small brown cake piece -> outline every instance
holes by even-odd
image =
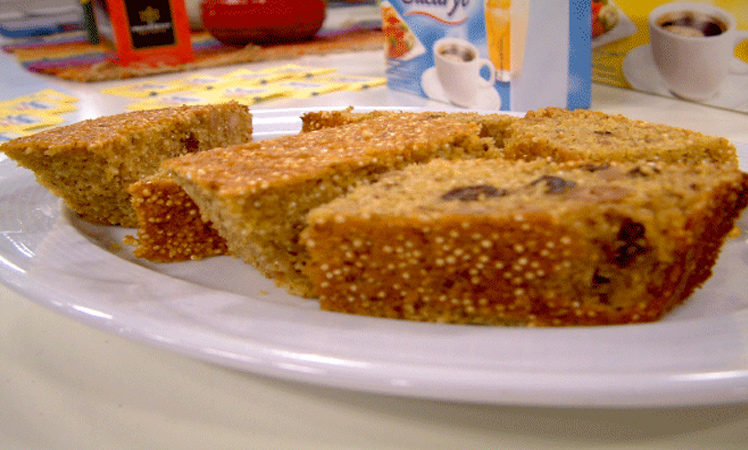
[[[502,113],[484,114],[472,112],[443,112],[437,111],[415,112],[408,112],[389,110],[377,110],[366,112],[354,112],[352,106],[342,110],[322,111],[313,111],[305,113],[301,116],[302,124],[302,132],[306,132],[370,120],[376,118],[383,119],[392,118],[390,119],[409,117],[413,120],[428,120],[438,117],[446,117],[455,122],[473,123],[481,125],[480,136],[493,138],[497,147],[502,148],[509,134],[510,125],[517,121],[518,117]]]
[[[298,235],[303,227],[306,213],[311,209],[346,193],[357,185],[375,180],[385,172],[413,163],[425,162],[436,157],[459,158],[500,155],[491,139],[478,137],[481,125],[452,121],[445,117],[401,116],[387,116],[362,122],[209,151],[177,158],[165,162],[163,166],[196,203],[205,219],[212,221],[232,252],[293,293],[306,296],[312,295],[308,281],[302,272],[306,259],[305,249],[298,242]]]
[[[228,251],[225,240],[211,227],[211,223],[203,221],[197,206],[181,187],[163,172],[158,172],[133,184],[127,189],[132,197],[132,203],[138,218],[139,225],[136,239],[129,239],[129,243],[136,245],[135,256],[156,262],[174,262],[188,260],[196,260],[214,256],[225,255]]]
[[[396,114],[396,112],[385,110],[376,110],[368,112],[354,112],[353,107],[349,107],[342,110],[330,110],[310,111],[301,115],[302,126],[301,132],[315,131],[320,129],[334,127],[361,121],[390,114]]]
[[[629,119],[621,115],[611,115],[596,111],[582,110],[571,111],[558,108],[547,108],[529,112],[520,120],[514,122],[509,129],[510,138],[505,142],[505,155],[507,159],[530,160],[540,158],[556,161],[583,160],[597,162],[613,160],[622,161],[638,161],[642,160],[693,163],[705,161],[738,165],[735,147],[725,138],[707,136],[697,132],[665,125]]]
[[[162,160],[181,155],[251,140],[252,130],[251,115],[247,107],[234,102],[223,104],[175,107],[156,110],[131,112],[88,120],[12,140],[2,145],[0,149],[22,166],[33,171],[39,183],[64,200],[69,207],[88,221],[104,224],[116,224],[130,227],[138,224],[126,187],[145,176],[155,173]]]
[[[300,239],[310,255],[305,270],[314,284],[324,310],[391,318],[451,323],[547,326],[621,324],[656,320],[684,300],[709,277],[721,247],[748,200],[748,176],[727,164],[680,165],[661,163],[585,163],[511,162],[499,160],[434,161],[387,174],[374,184],[357,187],[352,193],[310,211]]]

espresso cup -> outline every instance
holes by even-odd
[[[695,101],[704,101],[716,95],[729,74],[735,48],[741,42],[748,39],[748,31],[738,30],[734,17],[727,11],[705,3],[687,2],[672,2],[657,7],[650,13],[648,22],[651,48],[657,69],[670,91],[678,97]]]
[[[444,38],[435,42],[433,49],[437,76],[441,84],[447,99],[458,106],[469,107],[475,104],[479,88],[491,87],[495,82],[495,70],[490,60],[480,57],[477,48],[469,42],[454,38]],[[481,70],[486,66],[488,78],[481,76]]]

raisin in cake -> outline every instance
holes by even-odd
[[[102,117],[48,130],[7,142],[0,149],[22,166],[33,171],[39,183],[64,200],[69,207],[89,222],[137,226],[137,219],[131,204],[127,187],[145,176],[155,173],[161,161],[181,155],[251,140],[252,130],[251,115],[246,106],[231,102],[223,104],[175,107],[156,110],[132,112]]]
[[[534,325],[540,326],[620,324],[655,320],[683,301],[709,277],[722,244],[748,200],[748,176],[728,164],[588,163],[509,162],[500,160],[434,161],[387,174],[374,184],[358,187],[350,194],[310,211],[301,239],[310,254],[305,270],[314,284],[324,310],[410,320],[475,324]]]

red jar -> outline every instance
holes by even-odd
[[[327,4],[325,0],[203,0],[201,7],[204,26],[216,39],[228,45],[243,46],[250,43],[259,44],[274,44],[311,38],[320,29],[325,18]]]

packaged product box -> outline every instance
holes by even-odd
[[[184,0],[90,0],[94,3],[91,9],[95,19],[96,33],[89,29],[89,38],[96,34],[94,41],[100,40],[113,50],[114,61],[123,65],[135,63],[143,63],[155,66],[165,64],[172,65],[185,63],[194,60],[189,24]],[[86,4],[89,0],[81,0]]]
[[[490,110],[523,111],[550,106],[557,106],[572,109],[590,107],[591,65],[590,26],[591,0],[387,0],[381,2],[383,31],[386,39],[387,83],[390,88],[471,109]]]
[[[668,0],[592,0],[592,77],[595,82],[696,102],[711,106],[748,113],[748,0],[701,0],[686,2]]]

